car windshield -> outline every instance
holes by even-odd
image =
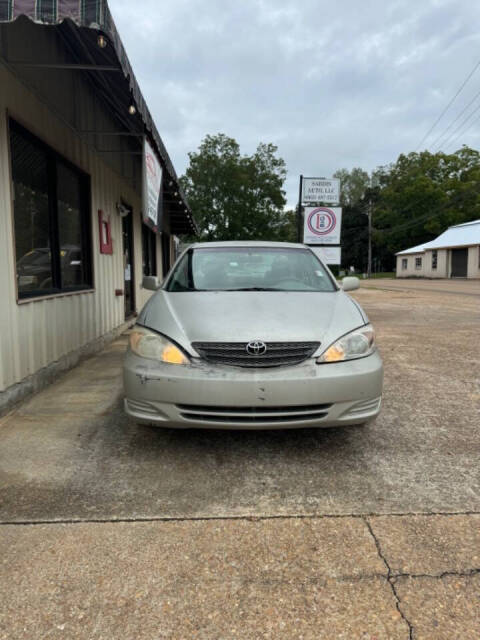
[[[305,291],[328,292],[337,290],[334,283],[322,264],[309,249],[274,247],[204,247],[189,249],[179,262],[166,283],[165,289],[172,292],[193,291]]]

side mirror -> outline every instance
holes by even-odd
[[[144,276],[142,282],[142,287],[145,289],[153,291],[157,291],[157,290],[160,286],[160,284],[157,276]]]
[[[358,289],[360,285],[360,282],[358,278],[353,276],[349,276],[351,277],[347,277],[343,278],[342,282],[342,286],[344,291],[352,291]]]

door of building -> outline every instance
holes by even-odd
[[[124,275],[124,293],[125,315],[126,319],[132,316],[135,311],[134,273],[133,233],[133,216],[131,208],[129,207],[129,212],[126,216],[122,218],[123,257]]]
[[[162,245],[162,269],[163,273],[162,274],[163,278],[165,278],[170,268],[170,261],[171,263],[170,254],[170,235],[162,231],[161,239]]]
[[[452,264],[451,277],[466,278],[468,269],[468,249],[452,249],[451,253],[452,255]]]

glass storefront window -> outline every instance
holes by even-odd
[[[89,180],[85,174],[70,165],[51,149],[11,120],[10,125],[10,135],[14,197],[14,219],[18,297],[23,298],[88,288],[92,286],[90,248]]]

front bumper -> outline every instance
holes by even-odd
[[[249,429],[276,429],[310,427],[327,427],[363,423],[373,419],[380,411],[383,380],[383,364],[378,352],[361,359],[344,362],[317,365],[313,358],[299,365],[255,370],[208,364],[198,359],[186,366],[164,364],[141,358],[128,350],[124,366],[125,410],[135,421],[167,427],[184,428]]]

